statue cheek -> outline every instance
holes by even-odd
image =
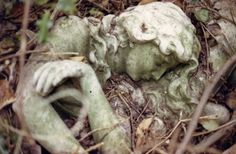
[[[137,80],[144,79],[148,80],[152,78],[152,73],[153,71],[157,71],[156,60],[155,52],[158,52],[158,48],[154,45],[151,43],[146,43],[145,45],[143,44],[134,44],[136,45],[132,48],[131,49],[126,61],[126,72],[130,75],[133,80]]]

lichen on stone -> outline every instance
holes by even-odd
[[[171,3],[165,3],[158,2],[145,5],[136,6],[128,9],[124,12],[117,16],[113,15],[105,16],[102,21],[91,17],[82,19],[72,16],[62,22],[67,20],[70,25],[69,30],[62,30],[69,34],[72,33],[71,38],[67,38],[67,48],[59,44],[57,39],[62,39],[59,35],[60,30],[53,30],[56,39],[51,39],[50,44],[61,51],[75,49],[83,55],[87,56],[101,82],[105,82],[110,76],[111,72],[122,73],[126,73],[134,80],[144,82],[146,94],[155,93],[152,98],[156,97],[158,99],[152,99],[157,111],[163,110],[161,117],[169,116],[174,113],[186,115],[190,115],[193,110],[193,106],[189,102],[193,101],[190,94],[188,93],[189,87],[188,82],[192,72],[196,71],[198,64],[198,57],[200,49],[200,45],[195,33],[195,29],[190,20],[179,7]],[[156,87],[154,92],[150,92],[148,86],[153,80],[155,83]],[[165,110],[170,111],[170,114],[164,115]],[[84,38],[89,42],[78,41]],[[87,49],[85,53],[78,49]],[[78,35],[82,30],[85,34]],[[55,29],[60,28],[55,25]],[[75,20],[73,23],[69,20]],[[74,34],[78,34],[77,38]]]

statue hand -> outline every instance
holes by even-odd
[[[79,63],[79,62],[72,61],[68,60],[61,60],[63,61],[59,61],[49,62],[40,67],[34,74],[33,81],[35,88],[36,92],[37,92],[44,96],[48,94],[51,90],[66,79],[70,78],[71,77],[81,77],[83,73],[82,72],[81,67],[78,67]]]

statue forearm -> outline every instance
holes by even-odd
[[[28,87],[31,89],[21,89],[21,95],[23,95],[22,104],[22,110],[25,122],[30,131],[37,140],[46,148],[51,152],[61,152],[70,153],[78,151],[82,153],[83,149],[77,142],[70,130],[66,126],[52,107],[50,103],[65,97],[72,97],[82,103],[87,108],[90,124],[92,129],[105,129],[94,133],[95,140],[98,142],[104,142],[102,149],[103,152],[121,153],[125,153],[129,152],[123,146],[130,146],[130,143],[124,130],[119,125],[119,121],[113,112],[107,101],[93,69],[88,64],[66,60],[63,61],[59,61],[49,62],[38,68],[34,74],[34,78],[28,79]],[[54,89],[62,81],[70,77],[79,79],[81,90],[81,94],[76,88],[72,88],[65,86],[54,92],[48,96],[45,96],[49,93],[50,89]],[[30,65],[28,69],[30,70],[35,66]],[[27,78],[23,78],[23,80],[27,80]],[[20,82],[24,83],[27,81],[22,81]],[[57,140],[54,140],[56,136]]]

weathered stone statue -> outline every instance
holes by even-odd
[[[99,131],[93,133],[96,143],[105,142],[101,149],[102,153],[129,153],[130,140],[125,131],[122,127],[119,119],[113,112],[107,101],[103,92],[101,86],[111,75],[113,72],[120,73],[126,73],[135,81],[140,81],[144,94],[151,99],[154,106],[160,119],[168,119],[175,124],[181,118],[187,118],[192,114],[201,93],[205,85],[206,79],[201,73],[196,73],[200,48],[199,42],[195,34],[195,29],[190,20],[183,12],[180,8],[171,3],[166,3],[156,2],[129,8],[118,16],[110,15],[104,17],[101,21],[94,18],[87,18],[81,19],[75,16],[64,17],[58,20],[52,31],[48,44],[51,53],[50,55],[40,54],[33,54],[24,69],[24,77],[19,83],[17,94],[18,102],[13,106],[18,113],[21,104],[22,105],[23,119],[34,138],[49,151],[53,153],[75,153],[84,152],[84,150],[76,140],[71,131],[67,128],[54,109],[51,104],[60,102],[62,106],[69,109],[73,108],[79,114],[81,105],[87,109],[90,125],[92,130],[102,128],[109,128]],[[219,105],[212,104],[208,104],[205,110],[211,114],[218,114],[220,118],[217,122],[222,123],[226,122],[229,118],[227,110]],[[57,57],[57,53],[66,53],[71,52],[77,53],[81,56],[87,57],[88,63],[81,62],[70,60],[63,60]],[[210,110],[213,106],[218,109]],[[193,77],[193,73],[198,74]]]

